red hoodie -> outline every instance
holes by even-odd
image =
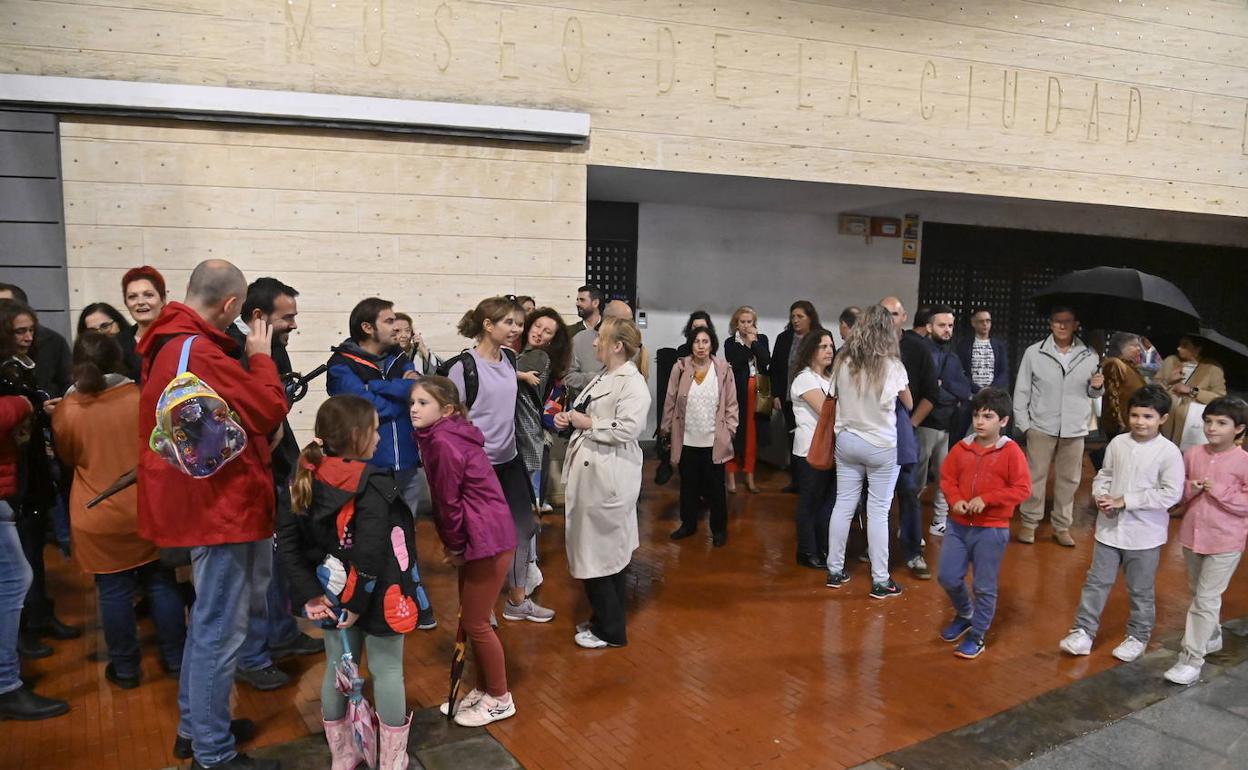
[[[275,500],[268,437],[281,424],[288,410],[284,389],[272,358],[265,353],[251,356],[249,372],[233,356],[238,346],[226,333],[208,325],[195,311],[182,303],[170,302],[136,347],[143,359],[144,381],[141,394],[139,427],[140,455],[138,481],[139,535],[161,547],[203,546],[254,541],[273,536]],[[200,335],[192,345],[187,369],[213,388],[238,415],[240,424],[247,432],[248,443],[243,453],[209,478],[195,479],[171,465],[148,447],[158,399],[176,373],[182,345],[187,335]],[[162,340],[167,340],[153,358],[152,349]]]
[[[18,465],[18,448],[15,437],[18,427],[32,412],[31,402],[20,396],[2,396],[0,400],[0,499],[6,499],[16,495],[19,488]]]
[[[953,446],[942,467],[940,485],[950,508],[949,516],[961,525],[968,526],[1007,528],[1016,506],[1029,498],[1031,491],[1031,480],[1025,455],[1016,443],[1002,436],[995,445],[986,447],[979,445],[971,435]],[[972,515],[955,514],[952,510],[957,503],[971,500],[979,496],[985,503],[985,511]]]

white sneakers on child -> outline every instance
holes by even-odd
[[[1200,679],[1201,668],[1184,663],[1181,660],[1163,674],[1164,678],[1170,682],[1181,685],[1189,685],[1194,683]]]
[[[574,637],[574,641],[578,646],[588,649],[599,649],[609,647],[609,643],[597,637],[588,627],[581,631],[578,625],[578,631]]]
[[[946,518],[942,516],[943,517],[934,517],[929,528],[929,533],[938,537],[944,537],[946,530]]]
[[[454,720],[458,725],[465,727],[481,727],[514,716],[516,712],[514,700],[509,692],[501,698],[495,698],[486,693],[470,708],[461,709],[457,711]]]
[[[527,596],[531,594],[544,582],[544,577],[536,562],[529,562],[525,582],[525,590]]]
[[[457,708],[457,712],[475,707],[485,693],[481,689],[474,688],[461,699]],[[449,712],[449,706],[448,702],[443,702],[439,708],[441,714],[446,716]]]
[[[1059,648],[1068,654],[1076,656],[1085,656],[1091,653],[1093,641],[1092,637],[1082,628],[1077,628],[1071,630],[1067,636],[1059,643]]]
[[[1113,657],[1125,662],[1130,662],[1136,659],[1145,651],[1146,643],[1139,640],[1132,636],[1127,636],[1112,652]]]

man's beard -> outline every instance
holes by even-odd
[[[591,306],[587,308],[582,308],[578,307],[576,311],[577,314],[580,319],[584,320],[593,315],[594,311],[593,307]]]

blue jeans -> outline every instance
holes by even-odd
[[[922,554],[922,514],[919,496],[921,487],[918,483],[916,475],[916,463],[911,463],[901,466],[896,485],[896,496],[898,503],[898,511],[899,525],[898,540],[906,562]]]
[[[118,675],[126,678],[139,676],[141,657],[133,599],[141,585],[149,596],[162,658],[167,667],[177,670],[181,665],[186,634],[185,607],[173,570],[156,561],[117,573],[95,575],[100,614],[110,661]]]
[[[32,581],[32,570],[24,554],[14,522],[14,513],[9,504],[0,499],[0,695],[21,688],[20,662],[16,651],[20,617],[25,597]]]
[[[247,671],[261,670],[273,665],[271,649],[291,643],[300,632],[297,624],[288,607],[289,603],[284,583],[275,565],[275,556],[272,540],[265,540],[269,546],[265,555],[259,559],[251,579],[265,588],[265,602],[251,606],[248,616],[247,635],[239,654],[238,666]]]
[[[229,761],[236,755],[234,738],[230,732],[230,698],[240,650],[246,638],[249,614],[255,606],[265,606],[267,585],[252,578],[266,563],[271,565],[272,539],[267,538],[253,542],[195,547],[191,549],[192,570],[196,593],[182,665],[178,698],[180,713],[178,735],[192,739],[195,759],[202,765],[211,766]]]
[[[1000,566],[1010,535],[1009,527],[972,527],[961,524],[951,518],[946,521],[946,531],[939,564],[938,580],[947,593],[958,616],[972,619],[971,634],[978,639],[983,640],[995,614]],[[972,587],[974,606],[965,581],[966,574],[973,565]]]
[[[827,566],[829,572],[841,572],[844,568],[845,551],[851,522],[861,497],[864,479],[868,484],[867,517],[868,552],[870,556],[873,583],[886,583],[889,579],[888,559],[889,535],[889,511],[899,471],[895,446],[877,447],[847,430],[836,435],[836,502],[830,525],[830,539]]]

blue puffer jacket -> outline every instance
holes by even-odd
[[[413,381],[404,378],[405,373],[415,371],[412,362],[396,348],[383,356],[374,356],[349,339],[334,349],[329,362],[327,389],[330,396],[348,394],[360,396],[370,401],[378,412],[381,441],[370,464],[396,471],[419,466],[420,462],[414,433],[409,414],[409,398]]]

